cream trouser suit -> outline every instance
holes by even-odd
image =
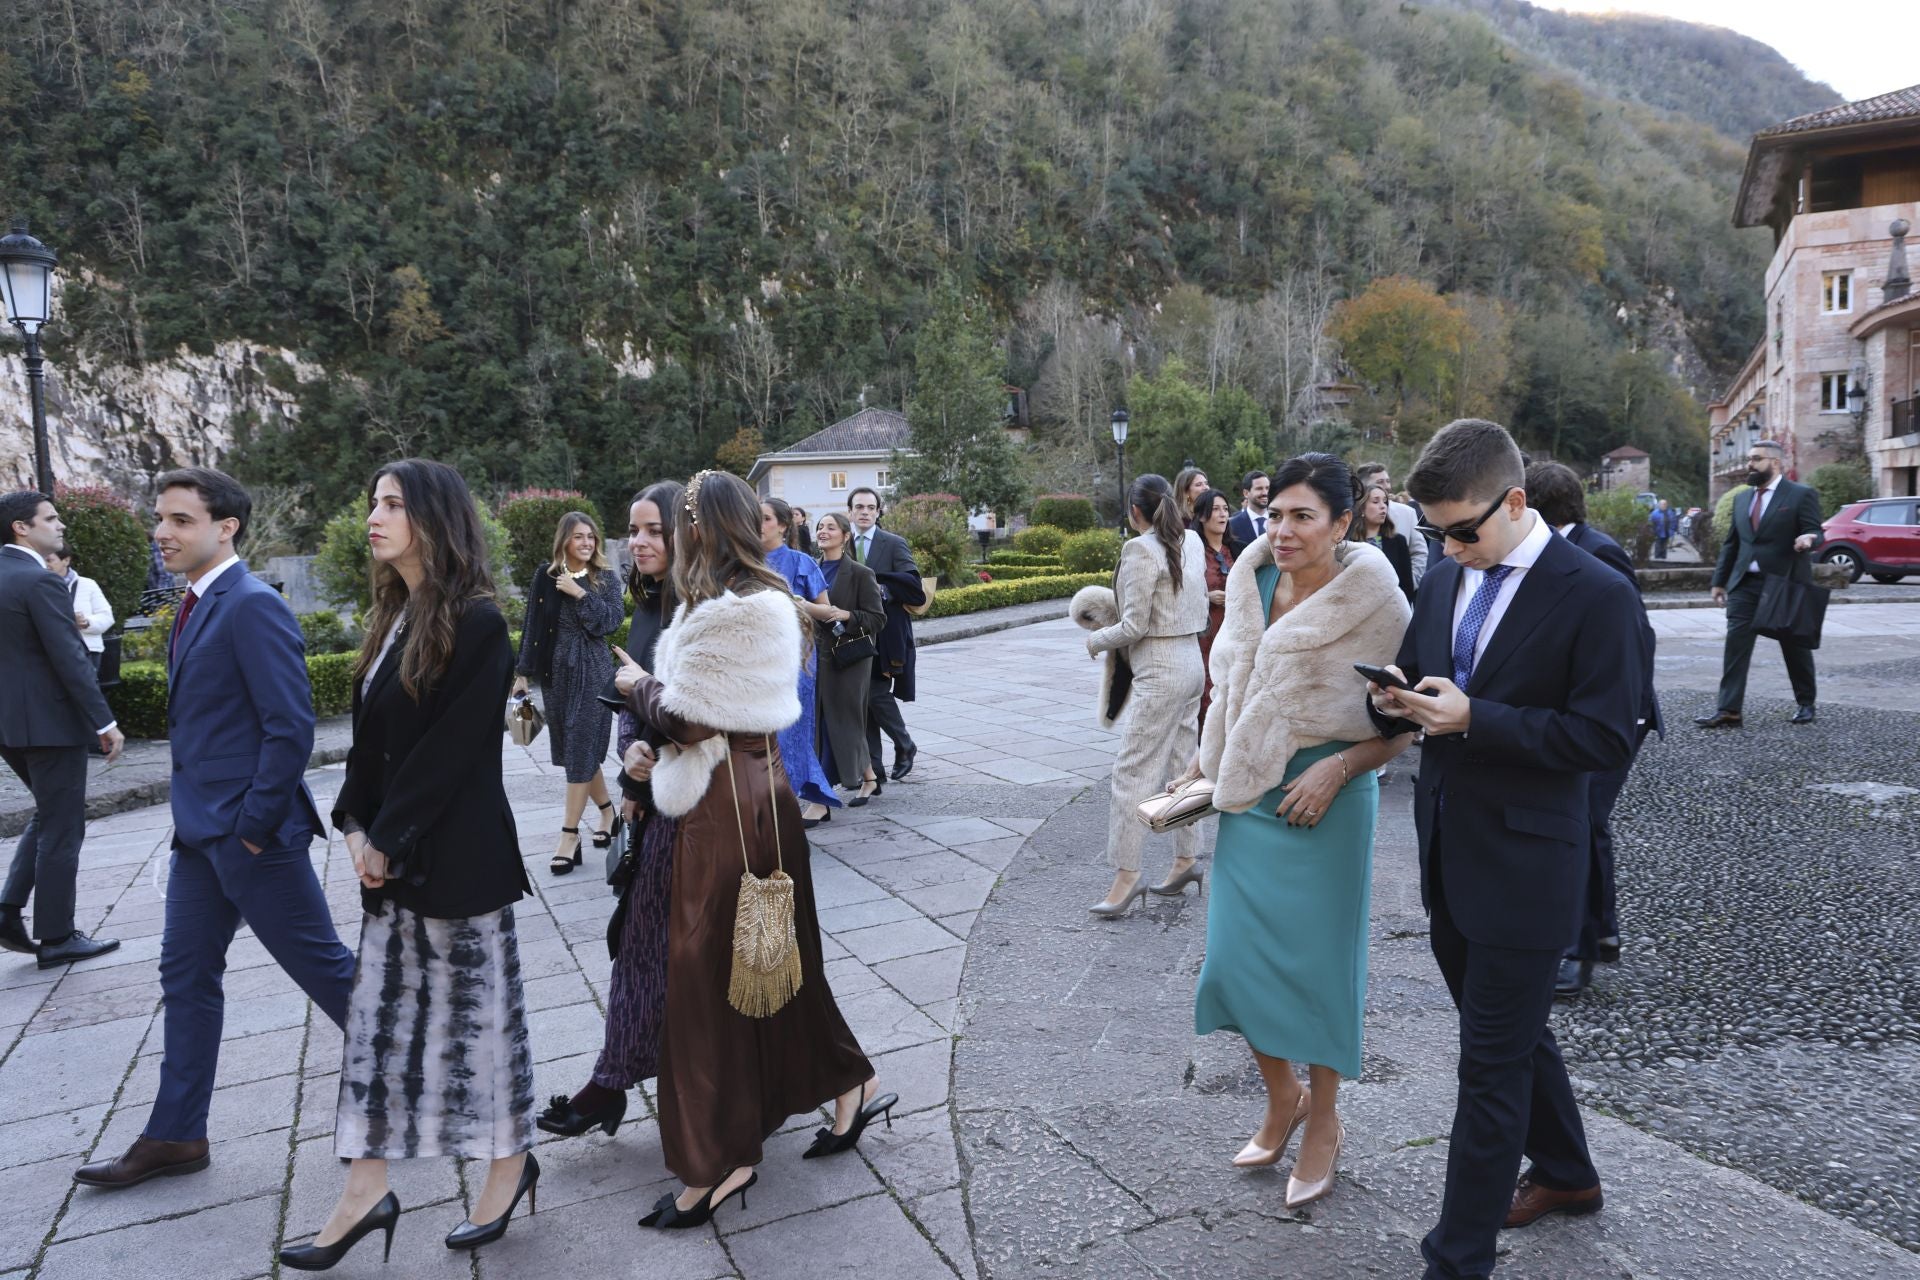
[[[1199,709],[1204,683],[1204,673],[1196,635],[1142,637],[1126,651],[1133,673],[1121,740],[1111,773],[1112,805],[1109,828],[1109,859],[1117,871],[1140,872],[1143,841],[1151,832],[1134,814],[1138,805],[1156,794],[1187,768],[1197,747]],[[1193,858],[1198,851],[1199,823],[1190,823],[1172,832],[1176,858]]]

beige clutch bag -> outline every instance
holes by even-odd
[[[520,695],[509,700],[505,716],[505,729],[514,744],[522,747],[529,746],[539,735],[545,724],[545,716],[527,695]]]
[[[1201,820],[1217,812],[1213,805],[1214,784],[1209,779],[1199,778],[1174,791],[1153,797],[1136,807],[1136,816],[1156,833],[1170,831]]]

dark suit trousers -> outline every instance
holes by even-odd
[[[871,683],[867,723],[867,732],[870,762],[877,776],[885,777],[881,754],[882,732],[894,744],[896,761],[903,750],[911,750],[913,746],[900,706],[893,693],[891,677],[875,674]],[[877,670],[879,663],[876,658],[874,665]]]
[[[1721,712],[1739,714],[1743,706],[1749,668],[1756,639],[1752,626],[1762,590],[1762,574],[1749,572],[1727,595],[1726,616],[1727,630],[1718,707]],[[1812,705],[1816,699],[1815,663],[1812,650],[1781,641],[1780,646],[1796,702],[1802,705]]]
[[[0,755],[32,793],[36,812],[18,841],[0,899],[0,904],[24,909],[31,895],[34,899],[31,920],[33,937],[43,942],[63,940],[74,931],[75,893],[79,853],[84,836],[88,753],[85,746],[0,748]]]
[[[1598,1184],[1567,1073],[1548,1024],[1560,951],[1530,951],[1469,942],[1456,928],[1439,886],[1437,838],[1430,856],[1431,946],[1460,1016],[1459,1081],[1440,1220],[1422,1242],[1426,1280],[1460,1280],[1492,1274],[1497,1238],[1508,1212],[1523,1155],[1531,1161],[1533,1178],[1558,1189],[1581,1189]]]
[[[209,850],[174,845],[166,891],[166,910],[160,963],[164,1016],[164,1050],[159,1091],[143,1135],[163,1142],[205,1139],[223,1024],[225,953],[243,920],[280,965],[331,1021],[343,1026],[355,965],[355,956],[340,940],[305,846],[249,853],[238,839],[231,836]]]
[[[1631,760],[1628,765],[1617,770],[1590,775],[1589,806],[1591,824],[1589,874],[1579,933],[1568,955],[1590,962],[1597,960],[1599,937],[1618,937],[1615,859],[1610,817],[1632,768]],[[1636,755],[1649,730],[1648,726],[1641,725],[1635,743]]]

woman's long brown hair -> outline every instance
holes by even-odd
[[[609,572],[611,567],[606,550],[606,540],[597,520],[586,512],[570,511],[564,515],[558,523],[549,567],[550,571],[564,571],[568,563],[567,544],[578,525],[585,523],[595,537],[595,550],[586,567],[597,578],[598,573]]]
[[[761,544],[761,500],[746,483],[728,472],[708,471],[695,475],[674,515],[674,553],[670,571],[677,598],[693,606],[731,591],[740,594],[767,588],[792,600],[792,590],[785,577],[767,563]],[[805,644],[811,632],[810,620],[795,603],[794,612]]]
[[[673,585],[673,567],[676,563],[674,529],[678,511],[684,501],[685,488],[675,480],[658,481],[633,495],[628,504],[629,509],[643,501],[651,503],[660,514],[668,567],[666,578],[657,584],[631,566],[628,575],[628,589],[638,610],[643,602],[657,607],[663,623],[670,619],[675,600]]]
[[[408,618],[399,674],[405,691],[417,704],[444,674],[451,661],[457,624],[471,603],[496,598],[487,542],[472,496],[459,472],[447,465],[426,459],[409,459],[387,464],[376,471],[367,488],[370,511],[380,478],[391,476],[400,489],[413,540],[423,570],[419,592],[412,595],[397,569],[376,560],[372,566],[372,606],[355,672],[355,683],[362,682],[372,669],[386,636],[404,609]]]

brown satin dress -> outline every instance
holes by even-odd
[[[871,1079],[874,1072],[839,1010],[824,974],[808,847],[798,807],[772,735],[731,734],[732,784],[726,759],[715,768],[704,796],[679,822],[674,845],[668,944],[666,1009],[658,1076],[659,1117],[665,1165],[688,1186],[715,1186],[732,1170],[761,1162],[763,1142],[793,1115],[814,1109]],[[776,868],[773,806],[777,804],[781,864],[794,883],[794,915],[802,968],[802,986],[790,1002],[768,1019],[748,1018],[728,1004],[733,931],[743,860],[734,804],[735,784],[753,873],[764,878]],[[687,744],[714,736],[716,730],[693,724],[663,709],[664,685],[647,675],[628,698],[635,715],[676,743]]]

